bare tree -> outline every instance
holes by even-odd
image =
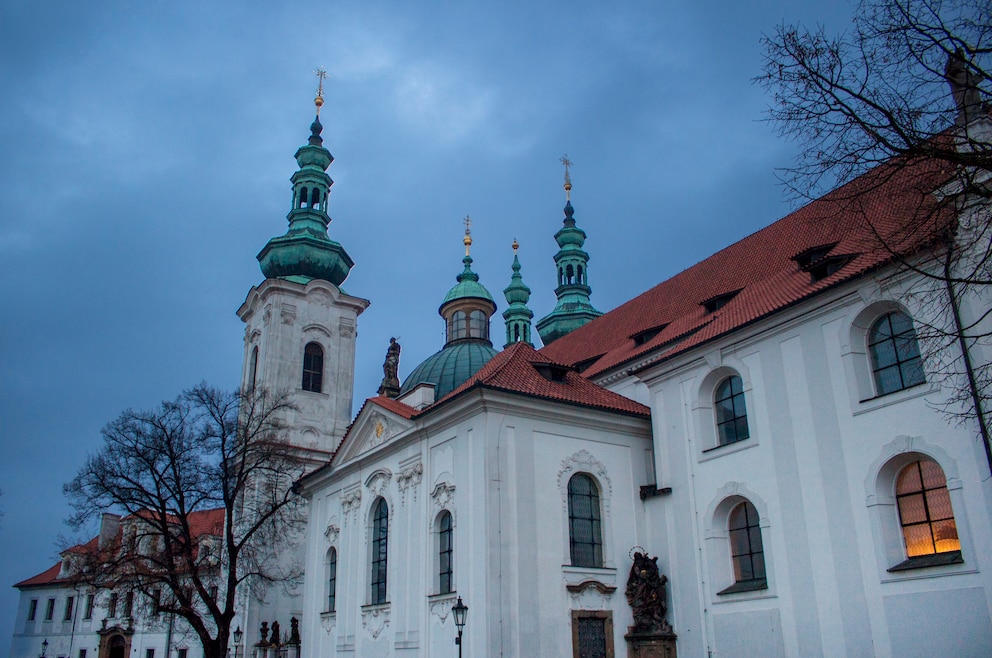
[[[769,117],[783,135],[798,142],[801,149],[794,166],[783,171],[782,179],[795,199],[812,199],[837,186],[829,197],[839,215],[858,216],[870,227],[876,245],[886,250],[901,272],[913,272],[916,283],[907,294],[923,312],[915,319],[929,373],[949,394],[943,409],[958,421],[976,424],[992,471],[989,415],[992,410],[992,367],[987,356],[992,341],[992,121],[988,115],[992,78],[992,7],[987,0],[863,0],[857,7],[851,31],[834,37],[823,30],[783,24],[764,40],[764,74],[755,79],[773,94]],[[914,200],[897,226],[884,225],[866,208],[865,195],[883,186]]]
[[[202,384],[151,411],[127,410],[103,429],[103,448],[89,457],[74,479],[63,488],[74,510],[67,523],[77,528],[108,511],[124,514],[120,536],[112,544],[79,546],[71,552],[78,578],[108,589],[120,584],[143,594],[158,610],[184,619],[200,640],[206,658],[225,658],[240,586],[298,579],[301,573],[297,566],[280,564],[277,548],[300,527],[299,499],[291,491],[291,483],[300,476],[305,465],[286,439],[280,419],[291,406],[285,398],[260,390],[226,393]]]

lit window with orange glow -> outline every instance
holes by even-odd
[[[897,479],[896,490],[899,514],[908,558],[913,557],[960,551],[960,544],[944,472],[937,463],[929,460],[922,460],[911,463],[902,470]]]

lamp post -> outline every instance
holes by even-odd
[[[452,608],[455,624],[457,628],[458,634],[455,642],[458,647],[458,652],[459,658],[462,658],[462,639],[463,629],[465,624],[468,607],[463,603],[461,597],[459,596],[456,603]]]
[[[239,625],[233,633],[233,638],[235,645],[235,658],[238,658],[240,652],[240,648],[241,642],[243,636],[243,632]]]
[[[49,643],[47,639],[47,638],[43,641],[42,646],[42,650],[41,657],[44,658],[46,657],[47,649]]]

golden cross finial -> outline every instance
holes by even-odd
[[[465,225],[465,236],[463,240],[466,250],[466,256],[470,256],[470,247],[472,244],[471,231],[471,227],[472,221],[470,216],[466,215],[463,221]]]
[[[328,75],[323,67],[319,67],[313,71],[314,75],[318,78],[318,89],[314,101],[317,111],[318,116],[324,101],[323,96],[323,82],[328,76]]]
[[[569,169],[573,162],[568,157],[566,153],[560,158],[560,162],[565,166],[564,184],[564,188],[566,192],[566,199],[570,201],[570,191],[572,188],[570,177]]]

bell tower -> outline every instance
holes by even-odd
[[[257,256],[265,281],[253,287],[237,313],[245,324],[245,345],[242,387],[263,386],[274,394],[289,394],[296,408],[283,420],[290,429],[290,440],[316,463],[326,461],[341,440],[351,420],[357,319],[370,302],[347,294],[340,287],[354,263],[343,247],[328,236],[328,198],[333,181],[326,171],[334,158],[323,145],[320,116],[326,72],[318,70],[319,83],[315,101],[316,113],[307,142],[294,154],[299,168],[291,177],[292,197],[286,234],[270,239]]]

